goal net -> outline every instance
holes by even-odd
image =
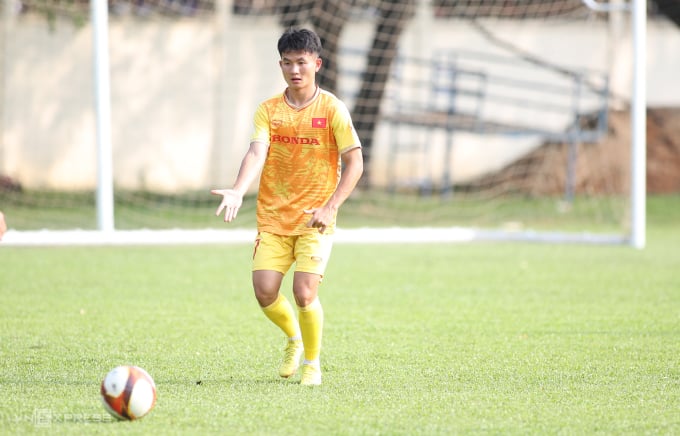
[[[287,26],[304,26],[317,30],[324,44],[323,65],[318,77],[319,83],[347,103],[363,145],[366,171],[360,186],[339,212],[339,239],[439,240],[520,239],[559,241],[626,242],[630,229],[630,132],[631,36],[628,11],[606,13],[591,11],[581,0],[517,1],[483,0],[456,1],[304,0],[110,0],[108,14],[110,105],[115,233],[107,241],[141,242],[140,229],[162,231],[161,239],[186,242],[253,239],[256,182],[236,222],[226,225],[214,212],[220,200],[209,193],[211,188],[231,187],[246,149],[256,104],[286,87],[278,66],[277,39]],[[0,55],[0,201],[10,228],[6,241],[47,242],[63,231],[97,232],[97,155],[93,31],[88,0],[2,0]]]

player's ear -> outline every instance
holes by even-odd
[[[322,63],[322,59],[321,57],[317,57],[315,61],[316,65],[315,71],[317,71],[318,72],[321,67]]]

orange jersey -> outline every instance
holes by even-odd
[[[337,187],[341,172],[340,153],[361,146],[346,106],[332,94],[320,89],[313,100],[302,108],[296,108],[288,103],[283,92],[259,104],[254,119],[255,129],[250,141],[270,144],[260,180],[257,204],[257,230],[281,235],[297,235],[318,231],[314,228],[305,226],[311,217],[304,210],[320,207],[326,203]],[[335,221],[327,228],[326,233],[333,233]]]

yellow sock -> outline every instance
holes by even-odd
[[[282,293],[279,293],[278,297],[273,303],[266,307],[263,307],[262,310],[266,316],[286,334],[288,338],[299,338],[300,334],[299,327],[296,321],[295,314],[292,306]]]
[[[305,361],[318,361],[320,353],[322,337],[323,324],[324,318],[323,309],[320,302],[317,297],[312,303],[305,307],[298,307],[299,318],[299,322],[304,347]]]

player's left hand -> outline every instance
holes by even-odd
[[[302,211],[306,214],[310,214],[311,216],[310,220],[307,223],[307,227],[312,227],[317,228],[320,233],[324,233],[326,229],[331,223],[333,218],[333,214],[330,208],[326,206],[318,208],[306,209]]]

